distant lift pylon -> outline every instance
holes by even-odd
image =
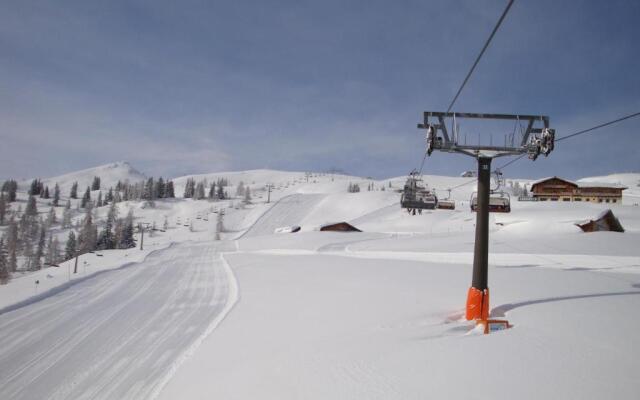
[[[489,114],[442,112],[432,112],[428,111],[423,113],[423,123],[418,124],[418,128],[426,130],[426,152],[428,156],[435,150],[453,153],[461,153],[476,158],[478,162],[478,174],[475,242],[472,284],[467,294],[466,313],[466,319],[487,321],[489,317],[488,258],[490,192],[491,162],[493,158],[511,155],[528,154],[530,159],[535,160],[540,154],[549,155],[554,148],[555,130],[549,127],[549,117],[532,115]],[[455,135],[453,139],[448,134],[445,122],[449,118],[454,118],[457,123],[460,119],[508,120],[526,122],[527,126],[520,141],[517,145],[512,141],[510,145],[501,146],[487,145],[475,145],[459,144]]]

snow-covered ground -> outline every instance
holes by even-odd
[[[68,284],[66,264],[23,276],[0,288],[0,398],[218,398],[233,399],[342,398],[418,399],[429,398],[637,398],[640,319],[632,317],[640,305],[640,207],[633,204],[639,173],[593,180],[627,184],[624,205],[609,205],[627,232],[582,233],[574,223],[599,215],[604,204],[513,202],[511,214],[491,214],[490,270],[491,314],[511,321],[513,329],[483,336],[461,317],[471,276],[475,215],[469,211],[468,200],[475,187],[469,178],[425,176],[425,181],[442,196],[451,187],[457,210],[433,210],[412,217],[398,207],[402,177],[381,181],[338,175],[259,170],[196,176],[195,180],[231,179],[230,195],[241,180],[253,192],[253,204],[244,206],[237,200],[214,202],[179,199],[156,202],[154,209],[131,202],[120,207],[134,207],[136,219],[161,225],[166,216],[172,228],[148,239],[148,250],[113,251],[100,257],[87,254],[88,268],[105,271]],[[318,232],[320,224],[345,220],[364,230],[360,233]],[[225,231],[222,242],[214,241],[215,215],[225,209]],[[33,298],[35,279],[49,283],[47,295]],[[299,233],[273,233],[277,227],[300,225]],[[179,196],[188,177],[173,179]],[[359,183],[361,193],[346,193],[348,183]],[[265,184],[275,185],[267,205]]]

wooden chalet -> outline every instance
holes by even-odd
[[[540,201],[562,201],[566,202],[573,201],[583,201],[601,203],[622,203],[622,191],[627,188],[620,184],[585,182],[574,182],[553,176],[555,177],[545,178],[532,183],[530,192],[533,197]]]

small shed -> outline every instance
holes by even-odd
[[[327,231],[348,232],[360,232],[362,231],[358,229],[350,224],[346,222],[339,222],[337,223],[325,224],[320,227],[320,231]]]
[[[624,232],[624,229],[617,218],[610,209],[604,211],[594,220],[590,220],[575,224],[579,227],[585,232],[608,231],[620,232]]]

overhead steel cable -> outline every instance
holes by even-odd
[[[573,133],[555,140],[556,142],[580,135],[594,130],[620,122],[640,115],[640,111],[635,113],[631,114],[617,119],[603,124],[597,125],[597,126],[580,131]]]
[[[555,143],[566,139],[584,134],[607,126],[629,119],[640,116],[640,112],[636,112],[616,119],[602,124],[597,125],[593,127],[575,132],[565,136],[555,139]],[[523,154],[501,166],[495,169],[498,170],[503,169],[519,160],[527,154]]]
[[[510,0],[497,23],[494,27],[490,35],[465,78],[463,82],[449,106],[446,112],[450,112],[456,101],[476,67],[493,38],[498,29],[506,16],[514,1],[515,0]]]

